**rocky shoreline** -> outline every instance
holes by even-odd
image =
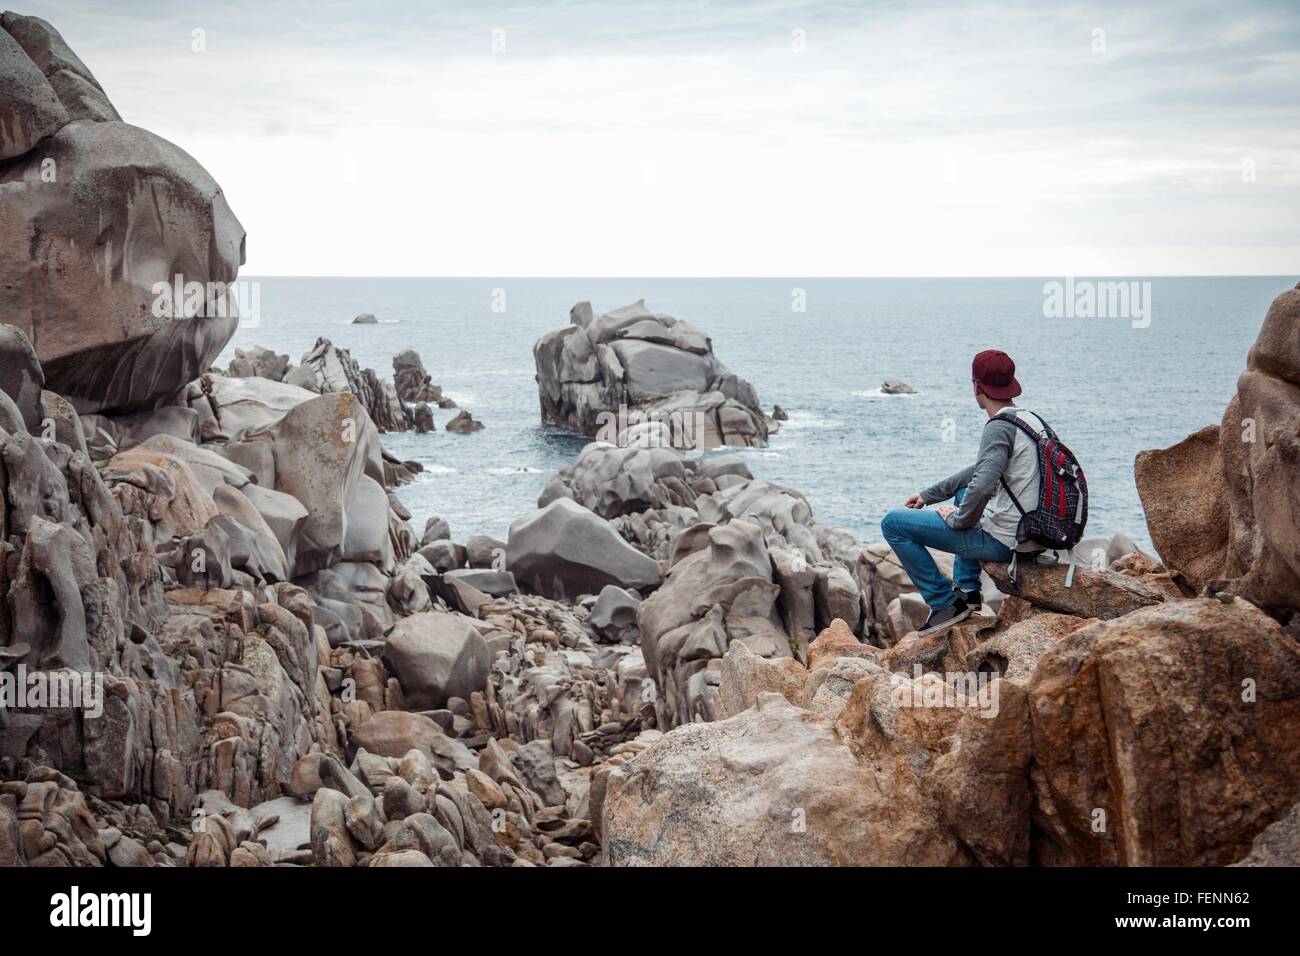
[[[1028,566],[1015,583],[989,565],[982,612],[944,636],[918,637],[924,606],[889,549],[820,523],[803,494],[756,477],[739,457],[700,450],[764,445],[784,414],[765,415],[753,387],[722,365],[703,331],[638,303],[597,316],[588,302],[534,345],[541,422],[599,438],[543,484],[536,511],[517,519],[503,542],[431,518],[417,534],[397,492],[421,467],[384,451],[383,434],[434,428],[433,409],[453,409],[413,349],[395,355],[390,382],[323,337],[298,362],[261,348],[238,350],[225,372],[212,368],[239,320],[209,296],[184,315],[156,314],[156,285],[181,274],[229,298],[245,239],[217,184],[186,154],[120,119],[89,71],[46,22],[6,13],[0,21],[0,162],[0,339],[0,865],[15,866],[1225,865],[1300,863],[1300,484],[1300,288],[1275,300],[1222,425],[1137,460],[1136,477],[1164,565],[1121,536],[1084,542],[1070,589],[1062,567]],[[460,409],[444,429],[484,427]]]

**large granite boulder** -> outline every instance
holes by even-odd
[[[723,721],[683,726],[659,739],[633,761],[610,772],[603,807],[602,829],[606,861],[613,866],[644,865],[696,866],[959,865],[972,863],[971,853],[939,821],[934,803],[911,773],[888,774],[855,756],[826,717],[794,706],[777,693],[761,693],[755,706]]]
[[[378,560],[361,542],[374,541],[386,534],[386,523],[374,528],[374,523],[387,520],[387,499],[382,490],[383,472],[377,433],[358,397],[349,392],[317,396],[294,407],[271,427],[243,435],[247,445],[261,448],[262,456],[269,462],[270,480],[258,484],[296,499],[307,512],[289,543],[281,542],[291,565],[293,577],[324,569],[363,552],[365,561]],[[254,497],[253,503],[274,529],[278,521],[261,509],[264,502]]]
[[[92,73],[70,48],[55,28],[43,19],[7,11],[0,15],[0,27],[14,39],[44,76],[67,114],[68,121],[83,120],[116,121],[121,119]]]
[[[431,709],[445,707],[449,698],[456,697],[466,700],[484,689],[490,664],[487,644],[477,630],[463,616],[441,612],[425,612],[402,619],[388,636],[383,651],[384,662],[401,685],[404,702],[413,709]]]
[[[118,453],[103,466],[101,474],[126,513],[134,515],[152,523],[156,530],[170,535],[183,536],[199,533],[218,512],[210,492],[201,485],[184,459],[168,453],[139,446],[130,450]]]
[[[1034,853],[1037,863],[1071,865],[1222,866],[1246,855],[1257,832],[1287,812],[1300,795],[1300,649],[1271,618],[1240,598],[1227,603],[1204,598],[1162,604],[1076,630],[1046,651],[1027,686],[1033,731]]]
[[[0,393],[4,393],[14,402],[26,430],[34,432],[38,430],[43,419],[42,396],[44,373],[36,354],[23,331],[11,325],[0,324]]]
[[[44,75],[19,44],[7,31],[0,29],[0,162],[12,159],[27,152],[41,140],[53,134],[69,121],[67,112]]]
[[[1219,427],[1203,429],[1170,449],[1139,454],[1135,471],[1152,538],[1164,562],[1184,574],[1196,586],[1243,596],[1262,606],[1287,613],[1300,607],[1300,456],[1300,285],[1279,295],[1271,305]]]
[[[1226,409],[1221,426],[1222,467],[1229,499],[1229,550],[1224,575],[1230,581],[1229,590],[1264,606],[1280,609],[1300,609],[1300,456],[1300,285],[1275,298],[1247,361],[1247,370],[1239,377],[1237,395]]]
[[[246,350],[236,347],[234,357],[227,368],[227,375],[234,377],[262,377],[278,382],[283,381],[290,368],[291,363],[288,354],[277,354],[273,350],[259,346],[254,346]]]
[[[1171,595],[1156,585],[1137,577],[1109,570],[1075,566],[1072,575],[1069,563],[1044,565],[1022,562],[1018,565],[1015,582],[1011,581],[1009,564],[994,562],[982,562],[983,570],[1002,592],[1022,598],[1043,609],[1084,618],[1114,619],[1139,609],[1166,601]]]
[[[317,397],[319,392],[261,377],[230,377],[217,374],[206,374],[189,384],[184,394],[184,400],[199,416],[200,440],[204,442],[229,442],[247,432],[268,428],[285,416],[290,410]],[[227,456],[237,460],[228,447]]]
[[[506,566],[524,590],[555,599],[573,599],[583,594],[595,594],[608,584],[645,591],[657,587],[662,579],[657,563],[628,544],[605,520],[570,499],[561,498],[531,515],[517,520],[510,526],[506,551]]]
[[[1165,564],[1182,572],[1193,585],[1199,587],[1223,575],[1228,549],[1229,502],[1221,465],[1220,429],[1217,424],[1200,429],[1171,448],[1138,452],[1135,463],[1135,479],[1155,548]]]
[[[671,727],[698,719],[713,720],[719,715],[718,666],[732,641],[741,640],[761,657],[790,657],[793,652],[791,640],[785,631],[776,604],[780,589],[774,581],[772,563],[760,527],[734,520],[725,526],[703,527],[699,546],[672,565],[662,587],[639,606],[637,616],[641,645],[648,671],[660,688],[655,705],[660,726]]]
[[[96,82],[54,29],[38,19],[5,13],[0,31],[0,82],[10,93],[0,111],[12,111],[0,148],[8,162],[0,171],[0,314],[31,340],[44,368],[46,387],[70,400],[80,412],[123,411],[159,406],[209,367],[237,327],[239,307],[233,282],[244,259],[244,231],[214,179],[184,151],[144,130],[122,123]],[[178,275],[184,295],[175,297]]]
[[[711,340],[691,324],[649,311],[643,300],[595,317],[588,301],[575,305],[570,314],[571,326],[544,335],[533,347],[543,422],[617,443],[626,428],[649,420],[668,425],[666,440],[674,447],[704,449],[723,445],[763,447],[775,426],[761,410],[753,386],[728,371],[714,355]]]

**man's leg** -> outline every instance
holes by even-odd
[[[954,573],[957,587],[964,591],[979,591],[980,560],[1009,561],[1012,553],[1006,546],[978,527],[960,531],[951,529],[936,511],[928,510],[896,509],[887,513],[881,524],[883,534],[921,595],[933,610],[956,602],[953,586],[939,570],[927,548],[955,554]]]
[[[967,593],[981,591],[981,561],[1009,562],[1011,558],[1011,550],[980,528],[954,533],[965,537],[961,542],[953,542],[962,546],[955,552],[954,567],[954,586],[959,590]]]
[[[962,533],[952,531],[934,510],[895,509],[888,512],[881,522],[882,533],[924,600],[931,609],[937,609],[955,603],[956,599],[951,583],[939,570],[927,547],[950,551],[951,536]]]
[[[955,589],[967,593],[979,591],[980,587],[979,579],[981,570],[977,561],[973,561],[963,557],[961,554],[957,554],[954,560],[953,585]],[[961,487],[955,494],[953,500],[955,505],[960,506],[965,497],[966,489]]]
[[[981,591],[981,568],[979,560],[968,558],[961,554],[956,554],[954,561],[954,587],[958,590],[966,593],[977,592]]]
[[[982,569],[980,565],[981,560],[1008,562],[1011,557],[1010,550],[982,529],[977,528],[955,533],[966,537],[962,541],[964,548],[955,552],[953,584],[957,590],[968,593],[981,591],[980,577]],[[958,490],[953,499],[955,505],[960,506],[967,490],[963,488]]]

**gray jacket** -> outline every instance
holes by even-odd
[[[1002,484],[1003,478],[1026,511],[1037,508],[1040,481],[1036,443],[1011,422],[991,420],[984,426],[976,463],[931,486],[919,493],[927,505],[949,500],[962,488],[967,489],[962,504],[944,520],[953,530],[966,530],[978,526],[1012,550],[1040,550],[1033,543],[1019,544],[1016,533],[1021,515]],[[1000,412],[1003,416],[1014,414],[1035,430],[1041,430],[1044,424],[1033,412],[1012,406]]]

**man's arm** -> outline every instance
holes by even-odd
[[[976,465],[972,465],[919,492],[924,505],[929,505],[948,500],[954,496],[958,490],[968,485],[974,474]]]
[[[1016,426],[1007,421],[992,421],[984,427],[976,463],[967,471],[971,474],[967,482],[965,496],[960,506],[944,520],[953,530],[963,530],[975,527],[988,502],[997,492],[1000,480],[1008,464],[1014,445]]]

